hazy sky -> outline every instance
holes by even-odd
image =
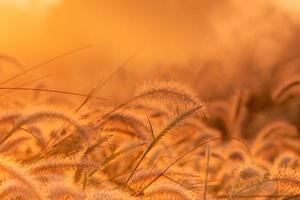
[[[275,62],[290,49],[299,45],[294,45],[300,22],[300,4],[298,0],[253,0],[249,1],[233,0],[169,0],[151,1],[133,0],[129,1],[115,0],[60,0],[0,0],[0,25],[0,53],[7,54],[17,57],[27,66],[35,64],[66,51],[92,43],[96,45],[92,48],[54,63],[40,73],[54,72],[56,80],[65,80],[67,85],[72,86],[74,81],[82,81],[83,74],[90,78],[80,86],[85,87],[95,84],[92,80],[99,78],[102,72],[111,72],[118,65],[136,52],[142,50],[131,63],[128,70],[134,70],[137,76],[147,68],[153,71],[168,70],[172,66],[185,66],[193,60],[202,65],[208,62],[222,63],[222,66],[231,67],[240,66],[244,60],[252,60],[259,66],[268,66]],[[68,77],[72,77],[72,81],[66,82],[66,76],[58,72],[70,73]]]
[[[255,45],[262,45],[273,49],[280,41],[290,37],[290,20],[294,23],[298,23],[299,12],[299,6],[296,0],[284,0],[268,1],[264,0],[250,1],[244,1],[232,0],[228,1],[218,0],[174,0],[148,1],[134,0],[130,1],[114,0],[109,1],[93,0],[67,0],[63,1],[55,0],[2,0],[0,21],[2,25],[0,42],[4,47],[1,51],[17,52],[18,49],[23,50],[27,49],[27,53],[39,52],[44,45],[49,46],[41,51],[54,52],[90,43],[95,43],[100,52],[104,51],[113,56],[118,57],[127,56],[140,49],[145,48],[142,57],[148,61],[153,62],[162,60],[167,62],[184,61],[193,57],[201,57],[222,56],[225,50],[229,54],[234,54],[241,49],[245,50],[244,47],[255,48]]]

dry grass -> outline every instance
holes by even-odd
[[[300,149],[299,120],[300,114],[297,99],[299,83],[299,75],[294,78],[284,77],[265,84],[268,89],[260,92],[252,88],[233,88],[233,92],[225,98],[211,95],[207,102],[199,97],[197,91],[179,83],[170,81],[150,82],[137,89],[137,94],[118,106],[109,105],[95,94],[106,81],[100,82],[88,95],[55,90],[15,87],[1,89],[20,90],[45,92],[41,95],[52,97],[54,92],[63,95],[74,95],[85,98],[79,105],[73,105],[74,109],[56,108],[60,106],[36,108],[35,99],[20,101],[18,110],[1,110],[0,121],[1,134],[0,139],[0,199],[80,200],[165,199],[175,200],[244,199],[298,199],[300,191],[299,156]],[[98,103],[88,103],[92,99]],[[13,105],[14,101],[8,102]]]

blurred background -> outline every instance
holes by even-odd
[[[116,101],[122,101],[132,94],[136,86],[147,80],[179,80],[196,88],[205,95],[205,91],[213,89],[226,96],[226,89],[232,84],[244,84],[240,74],[247,74],[246,77],[257,76],[268,72],[269,68],[280,64],[285,65],[292,61],[296,63],[300,48],[299,34],[300,16],[300,2],[296,0],[253,0],[249,1],[233,0],[171,0],[149,1],[134,0],[128,1],[114,0],[0,0],[0,55],[13,57],[19,61],[25,69],[61,54],[86,45],[92,44],[94,46],[50,63],[20,78],[6,84],[6,86],[17,86],[28,81],[36,79],[45,75],[50,75],[28,86],[35,86],[86,93],[93,88],[98,81],[106,78],[129,58],[135,55],[127,64],[125,68],[114,77],[97,95]],[[10,63],[0,59],[0,80],[4,80],[24,69],[15,66]],[[210,85],[204,84],[209,81]]]

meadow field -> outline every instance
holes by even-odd
[[[296,0],[258,0],[248,1],[228,0],[165,0],[157,1],[135,0],[130,1],[114,0],[108,1],[76,0],[0,0],[0,200],[189,200],[270,200],[300,200],[300,3]]]

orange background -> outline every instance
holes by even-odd
[[[133,0],[129,1],[115,0],[105,1],[97,0],[1,0],[0,7],[0,53],[13,56],[22,62],[27,68],[64,52],[93,43],[93,47],[49,64],[8,85],[14,85],[47,74],[51,75],[44,81],[49,88],[86,92],[92,88],[98,80],[105,78],[129,57],[138,52],[137,56],[129,62],[126,68],[108,84],[100,95],[115,99],[122,98],[137,85],[145,80],[168,79],[180,79],[188,83],[191,77],[179,72],[186,68],[193,78],[200,78],[195,72],[204,67],[215,67],[217,72],[220,68],[224,68],[231,73],[245,68],[249,60],[262,69],[267,68],[283,58],[297,53],[299,49],[298,38],[300,19],[300,3],[296,0],[276,0],[272,1],[262,0],[247,1],[235,0],[226,1],[220,0],[171,0],[149,1]],[[2,80],[18,72],[18,69],[2,62],[0,79]],[[110,88],[123,87],[117,93]]]

